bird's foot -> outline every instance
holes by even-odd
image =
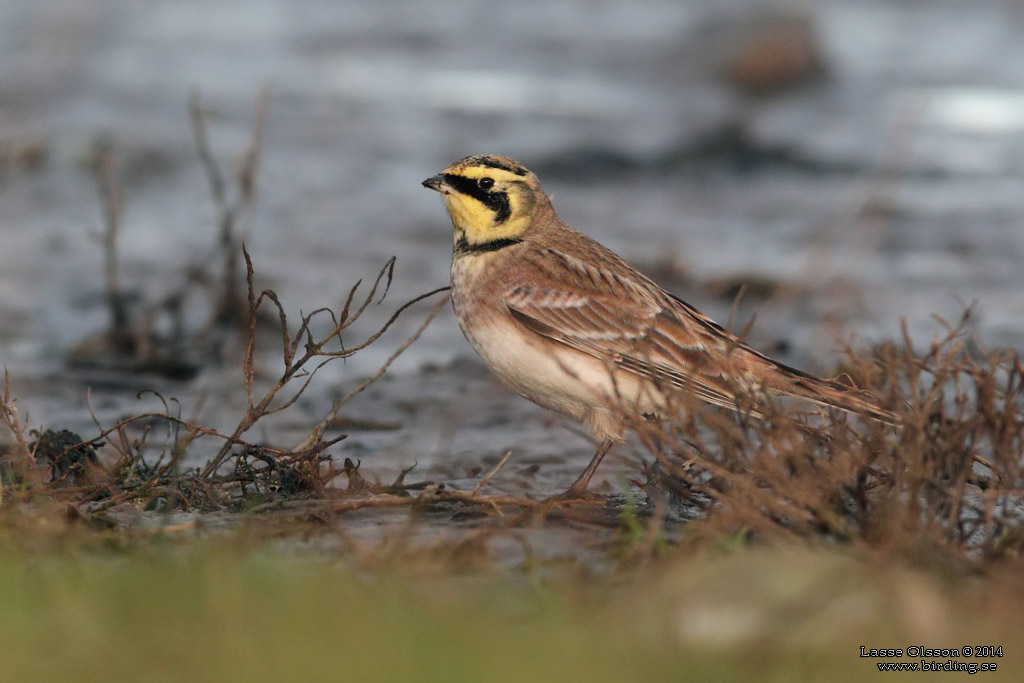
[[[585,485],[579,486],[575,484],[564,492],[544,499],[543,503],[548,504],[579,503],[604,503],[605,497],[599,494],[588,491]]]

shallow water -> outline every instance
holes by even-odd
[[[821,373],[835,367],[839,339],[863,346],[898,336],[901,318],[922,344],[941,331],[932,314],[956,319],[965,305],[976,301],[971,326],[983,346],[1024,345],[1024,193],[1024,12],[1014,3],[838,1],[809,5],[828,72],[814,84],[764,100],[744,95],[715,75],[721,31],[772,5],[758,2],[520,3],[373,3],[263,0],[164,3],[157,6],[123,0],[42,1],[0,4],[0,351],[28,424],[95,433],[89,406],[104,424],[158,404],[135,393],[150,386],[181,401],[185,414],[226,430],[245,406],[237,360],[185,382],[67,370],[70,347],[105,327],[99,200],[86,162],[101,145],[111,145],[119,161],[126,204],[120,246],[125,284],[147,302],[179,287],[186,267],[208,252],[215,239],[215,214],[191,138],[186,107],[191,90],[202,91],[215,151],[230,170],[247,141],[258,91],[267,86],[271,94],[257,204],[246,238],[261,286],[274,286],[291,314],[339,304],[350,286],[396,254],[396,276],[386,303],[372,308],[355,336],[372,331],[401,301],[447,282],[451,230],[438,198],[418,184],[454,158],[481,152],[509,153],[538,172],[562,217],[656,275],[675,292],[722,322],[729,320],[733,297],[714,294],[716,282],[743,279],[766,284],[739,306],[735,329],[758,313],[750,341],[784,361]],[[355,432],[335,449],[338,457],[362,458],[366,472],[387,480],[415,461],[425,477],[468,489],[510,448],[515,456],[489,487],[494,491],[542,496],[566,487],[592,453],[577,427],[518,398],[485,374],[446,310],[384,378],[345,408],[345,415],[399,425],[397,430]],[[302,401],[258,436],[286,446],[299,441],[337,398],[378,367],[418,325],[428,307],[421,304],[366,352],[326,368]],[[620,448],[600,473],[599,490],[619,491],[637,471],[640,449]],[[271,343],[260,358],[269,367],[279,354]]]

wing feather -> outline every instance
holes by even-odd
[[[889,424],[898,424],[895,414],[880,408],[871,398],[859,396],[855,390],[833,381],[823,380],[778,363],[757,352],[685,302],[666,292],[606,250],[595,255],[606,259],[603,268],[599,259],[584,260],[549,247],[525,256],[519,266],[523,280],[536,284],[514,286],[504,293],[506,307],[513,317],[531,331],[651,381],[657,389],[676,389],[716,405],[737,409],[736,395],[759,390],[799,397],[819,404],[868,415]]]
[[[684,391],[713,404],[734,408],[736,391],[729,369],[716,359],[729,354],[729,345],[740,345],[703,316],[693,317],[691,307],[680,308],[671,297],[658,295],[661,291],[652,283],[600,268],[553,249],[545,249],[540,258],[525,259],[521,267],[531,267],[539,272],[528,280],[537,284],[516,286],[505,293],[505,305],[516,320],[532,331],[651,381],[659,389]]]

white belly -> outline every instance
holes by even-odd
[[[491,255],[455,258],[452,265],[452,301],[459,325],[467,339],[489,368],[504,382],[532,402],[579,420],[598,441],[621,441],[629,418],[659,412],[658,407],[664,405],[664,398],[656,392],[652,384],[624,371],[615,372],[599,359],[540,336],[514,321],[500,300],[481,294],[487,291],[487,279],[495,274],[487,270],[494,265]]]
[[[583,423],[597,440],[620,441],[625,430],[625,416],[656,412],[661,398],[654,395],[653,387],[624,372],[615,372],[598,359],[540,337],[522,327],[509,317],[491,314],[471,320],[456,308],[458,321],[467,339],[491,370],[506,383],[526,398],[544,407],[567,415]]]

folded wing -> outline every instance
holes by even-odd
[[[770,360],[731,335],[691,306],[667,293],[620,261],[614,268],[600,266],[554,249],[546,249],[525,257],[519,267],[536,271],[518,282],[544,283],[535,285],[516,284],[504,293],[505,305],[513,317],[532,332],[592,356],[616,368],[647,379],[662,392],[682,391],[715,405],[737,410],[736,395],[748,392],[766,390],[772,393],[791,395],[849,411],[867,414],[890,423],[895,417],[877,408],[874,403],[854,395],[848,387],[820,379]]]

